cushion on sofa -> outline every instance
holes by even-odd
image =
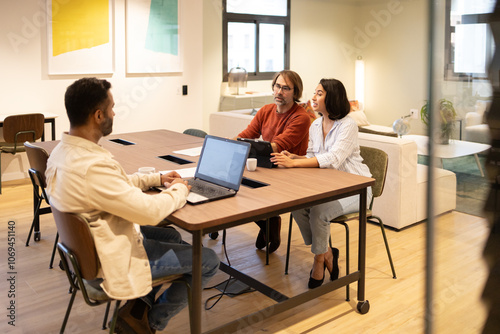
[[[349,116],[355,120],[359,128],[360,127],[370,125],[370,124],[365,114],[362,110],[358,110],[356,111],[352,111],[347,115]]]

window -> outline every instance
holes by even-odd
[[[492,12],[496,1],[494,0],[446,0],[446,25],[445,48],[445,79],[450,80],[469,81],[473,79],[487,79],[487,67],[491,60],[493,55],[495,46],[491,32],[486,20],[487,15]]]
[[[243,67],[248,73],[248,80],[264,80],[271,79],[275,73],[284,69],[289,69],[290,20],[290,0],[254,0],[250,1],[236,0],[224,0],[223,23],[223,80],[227,81],[230,70],[235,67]]]

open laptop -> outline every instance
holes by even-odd
[[[245,166],[251,147],[249,143],[236,141],[230,139],[207,135],[205,139],[195,173],[194,178],[187,180],[192,187],[187,199],[188,203],[193,204],[197,204],[229,197],[236,195],[240,187]]]
[[[247,142],[252,145],[249,155],[250,158],[256,158],[258,167],[270,168],[277,167],[270,160],[273,149],[270,142],[256,139],[238,138],[237,137],[238,141]]]

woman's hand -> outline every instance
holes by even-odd
[[[288,151],[283,151],[280,153],[273,153],[271,154],[272,156],[270,160],[276,165],[286,167],[293,167],[295,166],[294,161],[297,157],[297,155],[289,153]]]

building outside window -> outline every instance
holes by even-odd
[[[236,0],[224,0],[223,23],[223,77],[225,82],[231,69],[235,67],[243,67],[248,73],[248,80],[262,80],[271,79],[276,72],[289,68],[290,32],[290,0],[254,0],[250,1]]]
[[[486,20],[488,14],[493,11],[496,0],[446,0],[446,12],[445,61],[445,80],[451,80],[470,81],[473,79],[487,79],[487,67],[490,62],[493,55],[495,46],[491,32]]]

